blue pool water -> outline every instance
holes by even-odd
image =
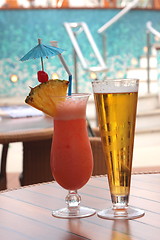
[[[38,83],[37,78],[37,71],[41,70],[40,59],[30,60],[25,62],[21,62],[18,60],[37,44],[37,39],[42,38],[43,43],[46,44],[53,40],[57,40],[60,47],[66,50],[63,55],[72,73],[73,71],[73,60],[72,56],[73,50],[72,45],[63,24],[65,22],[78,22],[82,21],[86,22],[101,52],[102,52],[102,42],[101,37],[97,32],[98,29],[116,14],[120,10],[112,9],[75,9],[34,9],[30,10],[1,10],[0,13],[0,98],[4,97],[23,96],[29,92],[29,86],[33,87]],[[107,65],[109,69],[107,76],[111,77],[115,77],[117,72],[121,71],[122,75],[125,76],[127,67],[132,66],[132,59],[134,58],[139,61],[140,56],[144,55],[143,49],[146,44],[146,21],[152,21],[153,26],[158,30],[160,30],[160,15],[159,11],[139,10],[132,10],[107,30]],[[60,79],[68,79],[68,77],[58,58],[59,57],[53,57],[44,60],[45,71],[50,75],[54,72],[58,73]],[[78,63],[79,92],[87,92],[91,90],[90,76],[82,68]],[[79,40],[81,43],[81,47],[91,67],[97,64],[86,39],[83,34],[79,36]],[[10,80],[10,75],[17,74],[20,80],[16,83],[12,83]]]

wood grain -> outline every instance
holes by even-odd
[[[57,209],[65,206],[64,198],[67,193],[67,191],[61,188],[58,184],[54,182],[30,186],[11,191],[5,191],[0,193],[0,239],[6,240],[10,239],[15,240],[24,239],[39,240],[43,239],[48,240],[78,240],[76,239],[94,240],[159,240],[160,230],[160,193],[159,188],[160,178],[160,174],[153,174],[151,175],[136,175],[132,176],[132,184],[130,200],[130,205],[144,209],[146,213],[144,217],[128,221],[119,220],[115,221],[111,221],[98,218],[97,215],[88,218],[67,220],[68,219],[60,219],[52,217],[51,213],[53,209]],[[82,198],[82,205],[88,206],[99,210],[111,206],[109,190],[106,176],[102,177],[92,177],[90,180],[79,192]]]

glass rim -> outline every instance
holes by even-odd
[[[98,80],[96,79],[92,80],[92,83],[96,83],[111,82],[123,82],[121,81],[126,82],[132,81],[139,82],[139,79],[137,78],[112,78],[110,79],[106,79]]]
[[[61,96],[50,96],[53,98],[58,98],[56,99],[61,98],[71,99],[72,97],[77,98],[88,97],[92,94],[90,93],[72,93],[71,95]]]

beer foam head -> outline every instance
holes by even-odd
[[[115,79],[113,80],[96,80],[92,82],[93,92],[96,93],[117,93],[134,92],[138,92],[138,82],[140,82],[136,79]]]

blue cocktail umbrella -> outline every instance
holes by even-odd
[[[51,56],[55,56],[62,53],[64,51],[63,49],[51,46],[45,45],[41,43],[41,39],[38,39],[38,45],[36,46],[32,49],[19,60],[21,61],[25,61],[31,59],[41,58],[42,70],[43,71],[44,71],[43,58],[47,58]]]
[[[68,95],[71,95],[72,81],[72,76],[70,71],[62,55],[61,54],[64,50],[55,46],[52,45],[52,46],[45,45],[41,43],[41,39],[38,39],[38,45],[36,46],[32,49],[19,60],[21,61],[25,61],[31,59],[41,58],[42,70],[43,72],[44,70],[43,58],[47,58],[51,56],[55,56],[58,55],[61,62],[67,72],[69,76],[69,82]],[[55,41],[54,42],[55,44]]]

